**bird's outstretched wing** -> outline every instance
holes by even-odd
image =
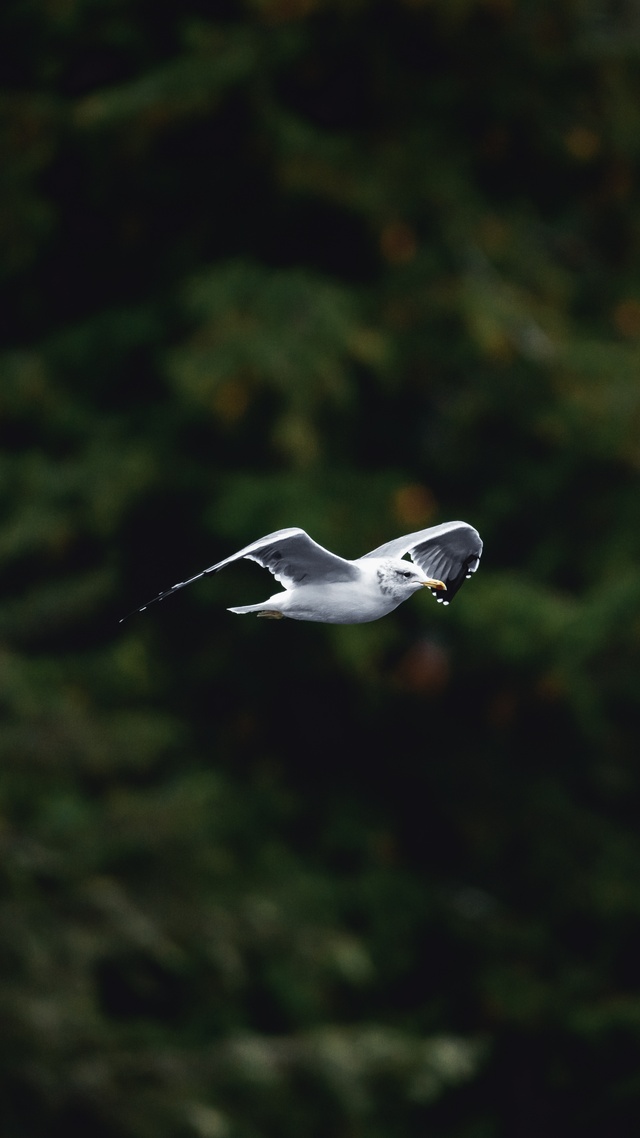
[[[180,589],[203,577],[216,572],[233,562],[244,558],[252,560],[270,571],[278,582],[286,589],[290,589],[306,580],[310,583],[314,581],[328,582],[356,580],[360,573],[354,563],[335,555],[312,540],[306,532],[299,528],[294,527],[276,531],[246,546],[241,550],[184,581],[177,583],[134,611],[143,611],[150,605],[164,599]]]
[[[447,591],[430,590],[440,603],[448,604],[464,582],[477,568],[484,546],[478,532],[470,525],[461,521],[453,521],[397,538],[368,553],[365,557],[401,557],[408,553],[427,576],[443,581]]]

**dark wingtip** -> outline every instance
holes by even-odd
[[[130,612],[118,620],[118,624],[122,623],[138,613],[146,611],[147,607],[150,602],[147,602],[146,604]]]

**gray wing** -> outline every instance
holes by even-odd
[[[276,531],[246,546],[236,553],[162,592],[135,611],[144,611],[149,605],[162,600],[182,588],[203,577],[219,571],[227,565],[242,558],[253,560],[270,571],[278,582],[287,590],[305,581],[332,582],[353,580],[359,578],[359,571],[354,563],[333,554],[315,542],[300,528],[295,527]]]
[[[232,562],[242,558],[253,560],[270,571],[278,582],[286,589],[290,589],[303,582],[311,583],[315,581],[322,583],[353,580],[359,578],[359,572],[354,563],[335,555],[318,544],[303,530],[297,528],[290,528],[277,531],[262,538],[208,569],[205,573],[215,572]]]
[[[440,603],[448,604],[467,578],[477,569],[483,549],[483,543],[477,531],[466,522],[454,521],[419,531],[393,540],[368,553],[365,557],[401,557],[408,553],[427,576],[444,582],[447,591],[430,590]]]

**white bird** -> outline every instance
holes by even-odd
[[[227,611],[240,614],[255,613],[261,617],[281,618],[335,624],[354,624],[376,620],[392,611],[421,587],[428,587],[440,602],[448,604],[463,583],[478,567],[483,545],[478,532],[466,522],[453,521],[397,538],[354,560],[343,559],[320,546],[303,530],[296,527],[278,530],[246,546],[236,553],[164,591],[135,611],[143,611],[151,604],[164,599],[178,590],[242,558],[251,560],[268,569],[284,588],[262,603],[231,608]],[[414,563],[403,559],[408,552]]]

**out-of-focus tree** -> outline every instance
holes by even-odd
[[[43,1138],[83,1128],[98,1138],[439,1135],[443,1138],[566,1138],[592,1128],[629,1135],[638,1115],[640,884],[638,729],[640,678],[640,381],[639,18],[634,3],[484,0],[220,0],[215,4],[104,0],[6,2],[0,14],[0,272],[4,283],[0,351],[0,843],[0,1078],[3,1138]],[[233,618],[224,605],[264,598],[270,583],[256,567],[241,565],[118,627],[117,618],[153,593],[278,526],[300,524],[330,548],[353,557],[397,534],[459,515],[479,526],[487,546],[481,571],[446,611],[421,597],[374,626],[331,628]]]

